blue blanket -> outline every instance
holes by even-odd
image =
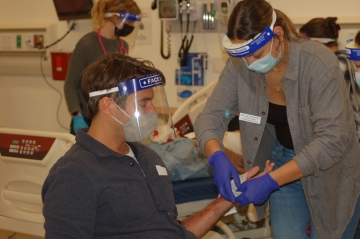
[[[194,144],[194,140],[186,138],[177,138],[170,142],[164,144],[160,144],[155,142],[149,141],[145,143],[147,146],[156,151],[164,162],[167,168],[170,172],[172,176],[172,181],[181,181],[187,179],[208,177],[212,176],[211,167],[207,162],[207,157],[202,153],[199,150]]]

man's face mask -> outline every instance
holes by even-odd
[[[278,63],[280,60],[282,55],[282,51],[279,53],[277,58],[274,58],[271,54],[273,43],[273,39],[271,43],[271,48],[269,53],[264,57],[255,61],[249,65],[247,63],[245,59],[243,58],[242,58],[244,61],[246,65],[246,66],[249,70],[264,74],[268,72],[274,68]]]
[[[158,115],[156,111],[154,112],[143,115],[141,115],[137,118],[133,117],[131,117],[122,109],[114,102],[117,108],[121,111],[128,117],[131,119],[125,124],[111,115],[112,118],[123,126],[126,139],[127,142],[140,142],[146,139],[153,133],[156,128],[158,124]]]
[[[115,35],[118,36],[125,37],[129,35],[133,32],[134,28],[135,27],[128,24],[124,23],[122,29],[119,29],[119,28],[115,26]]]

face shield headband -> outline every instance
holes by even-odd
[[[348,59],[351,60],[356,61],[360,61],[360,46],[357,46],[355,42],[353,41],[349,43],[345,46],[345,48],[347,56]]]
[[[124,82],[120,82],[117,87],[114,87],[110,89],[103,90],[91,92],[89,93],[89,97],[92,97],[111,93],[115,92],[119,92],[120,96],[124,96],[144,89],[151,88],[158,85],[162,85],[163,83],[161,75],[157,73],[153,74],[151,74],[147,76],[140,77],[131,79]]]
[[[338,40],[331,38],[315,38],[307,36],[303,36],[305,37],[301,37],[307,40],[316,41],[320,43],[321,43],[325,44],[331,42],[335,42]]]
[[[273,10],[271,26],[265,28],[264,31],[258,34],[252,39],[240,44],[233,44],[227,36],[226,33],[224,36],[222,40],[222,44],[225,50],[228,54],[229,55],[233,57],[243,57],[251,54],[257,51],[258,50],[270,41],[275,35],[273,31],[274,25],[276,21],[276,14],[274,10]]]
[[[112,17],[113,15],[117,15],[118,17],[122,19],[121,25],[123,25],[124,24],[126,20],[133,21],[139,21],[141,20],[141,16],[136,14],[133,14],[125,12],[115,13],[117,12],[107,12],[109,13],[105,13],[105,17]]]

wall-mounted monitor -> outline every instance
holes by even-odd
[[[59,20],[67,20],[86,19],[90,19],[91,17],[91,10],[93,6],[93,0],[53,0],[58,17]]]

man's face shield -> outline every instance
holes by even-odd
[[[252,54],[258,50],[270,41],[275,35],[273,31],[274,25],[276,21],[276,14],[274,10],[273,9],[273,14],[272,21],[271,25],[268,27],[262,32],[256,35],[254,38],[247,41],[243,43],[237,44],[233,44],[226,34],[224,36],[222,40],[222,44],[225,50],[228,54],[229,55],[233,57],[242,57],[247,56]]]
[[[162,133],[168,135],[169,138],[174,139],[175,137],[175,133],[164,87],[162,78],[159,73],[149,75],[136,78],[119,83],[117,87],[106,90],[92,92],[88,95],[91,97],[99,95],[107,94],[118,91],[120,96],[127,96],[125,106],[122,110],[118,104],[118,106],[121,111],[130,118],[129,121],[121,122],[125,128],[131,127],[131,132],[132,136],[126,135],[131,133],[125,129],[126,139],[135,136],[141,140],[127,140],[130,141],[141,141],[149,137],[157,127],[162,129]],[[154,114],[158,114],[155,120],[154,118]],[[131,122],[132,126],[128,126]]]

